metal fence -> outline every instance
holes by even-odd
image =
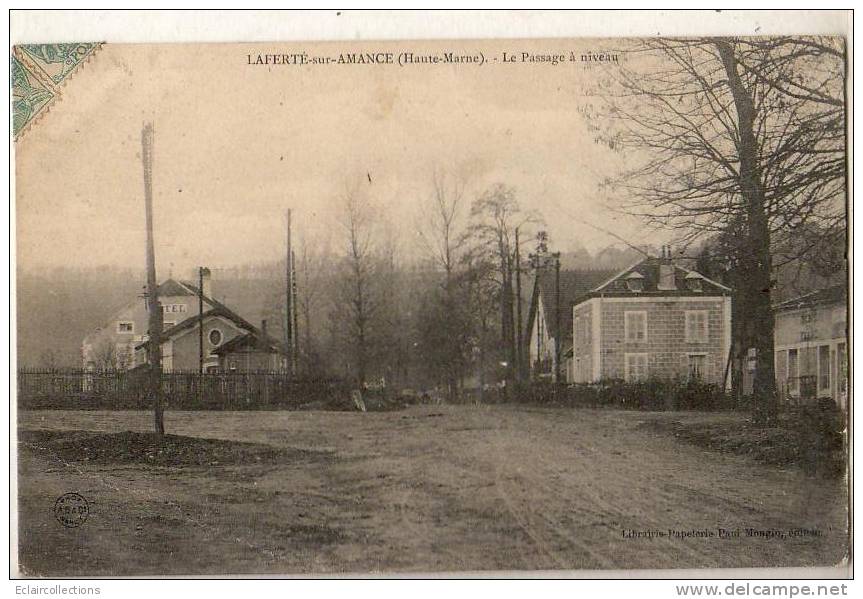
[[[327,404],[350,403],[350,389],[346,383],[337,379],[314,379],[293,377],[285,372],[258,371],[254,372],[222,372],[201,374],[197,372],[170,372],[161,374],[162,393],[167,408],[228,410],[251,409],[290,409],[314,402]],[[18,406],[22,409],[64,408],[69,409],[144,409],[152,406],[145,372],[108,370],[108,371],[20,369],[17,374]]]

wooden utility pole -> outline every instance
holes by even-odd
[[[142,161],[143,165],[146,227],[147,292],[149,316],[149,355],[150,359],[149,380],[150,393],[153,399],[154,409],[154,426],[156,435],[161,438],[165,434],[161,382],[161,339],[163,316],[158,294],[155,261],[153,225],[152,171],[153,163],[153,142],[154,136],[152,123],[145,123],[142,130]]]
[[[522,319],[522,300],[521,277],[520,247],[519,238],[519,227],[515,228],[515,265],[516,287],[516,367],[516,380],[520,381],[523,377],[523,342]]]
[[[555,318],[556,322],[555,349],[555,383],[561,383],[561,352],[564,334],[561,328],[561,304],[560,281],[560,252],[556,252],[551,255],[555,261]]]
[[[203,267],[198,267],[198,306],[199,310],[198,317],[199,372],[199,375],[203,375],[204,369],[204,333],[203,304],[203,285],[204,271]],[[198,382],[203,382],[202,376]]]
[[[286,265],[285,330],[284,341],[285,349],[289,354],[289,367],[292,375],[294,372],[293,329],[293,308],[292,304],[293,296],[293,270],[291,228],[291,209],[287,209],[287,216],[286,239]]]
[[[291,365],[292,375],[296,376],[298,368],[299,346],[298,305],[297,298],[298,288],[296,274],[296,258],[292,249],[291,251],[291,286],[292,292],[291,303],[293,311],[293,316],[292,329],[293,345],[291,351]]]

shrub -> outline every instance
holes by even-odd
[[[593,384],[581,384],[559,385],[548,382],[537,382],[516,386],[511,399],[525,404],[577,407],[610,407],[637,410],[697,410],[708,411],[727,410],[736,408],[733,398],[718,385],[698,382],[649,379],[644,381],[628,382],[620,380],[608,380]]]

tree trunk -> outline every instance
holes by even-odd
[[[737,113],[739,136],[738,149],[740,164],[739,173],[741,192],[747,205],[748,232],[747,237],[748,251],[744,252],[742,258],[750,262],[750,268],[745,269],[751,276],[744,288],[748,313],[752,315],[752,342],[756,352],[756,369],[753,387],[754,407],[754,418],[756,423],[764,425],[775,422],[778,412],[778,396],[776,390],[774,363],[774,317],[771,298],[772,279],[769,229],[765,203],[765,196],[754,128],[756,111],[751,97],[739,75],[737,61],[732,44],[726,41],[715,41],[724,66]]]

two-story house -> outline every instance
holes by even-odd
[[[848,389],[848,364],[847,289],[845,285],[837,285],[782,302],[774,306],[775,319],[774,342],[777,387],[781,398],[792,402],[812,400],[819,398],[831,398],[843,409],[847,409]]]
[[[135,366],[135,347],[141,343],[147,335],[149,324],[149,313],[143,286],[142,294],[120,309],[109,321],[86,336],[82,343],[82,359],[84,370],[111,369],[127,370]],[[158,286],[158,294],[163,312],[164,328],[167,329],[198,315],[198,305],[197,288],[170,278]],[[209,269],[205,269],[203,279],[204,294],[207,299],[211,296]]]
[[[215,371],[221,368],[219,348],[238,337],[247,337],[255,342],[258,354],[262,349],[267,356],[254,361],[255,369],[262,364],[268,365],[267,369],[280,369],[285,367],[284,353],[280,344],[258,329],[234,311],[212,297],[210,270],[205,268],[202,274],[202,295],[199,299],[199,289],[195,284],[168,279],[158,287],[159,300],[163,310],[162,355],[162,367],[164,371],[198,371],[202,348],[204,371]],[[118,312],[108,324],[87,336],[82,345],[85,370],[112,369],[128,370],[149,362],[147,347],[149,316],[146,299],[143,295]],[[252,365],[249,361],[235,360],[224,362],[225,367],[244,365]],[[199,318],[199,302],[203,302],[203,316]]]
[[[635,381],[651,378],[670,380],[697,380],[726,386],[730,384],[727,366],[731,343],[731,289],[674,263],[670,248],[664,247],[660,257],[649,257],[615,275],[584,294],[573,303],[571,320],[573,337],[572,378],[573,382],[596,382],[612,379]]]

